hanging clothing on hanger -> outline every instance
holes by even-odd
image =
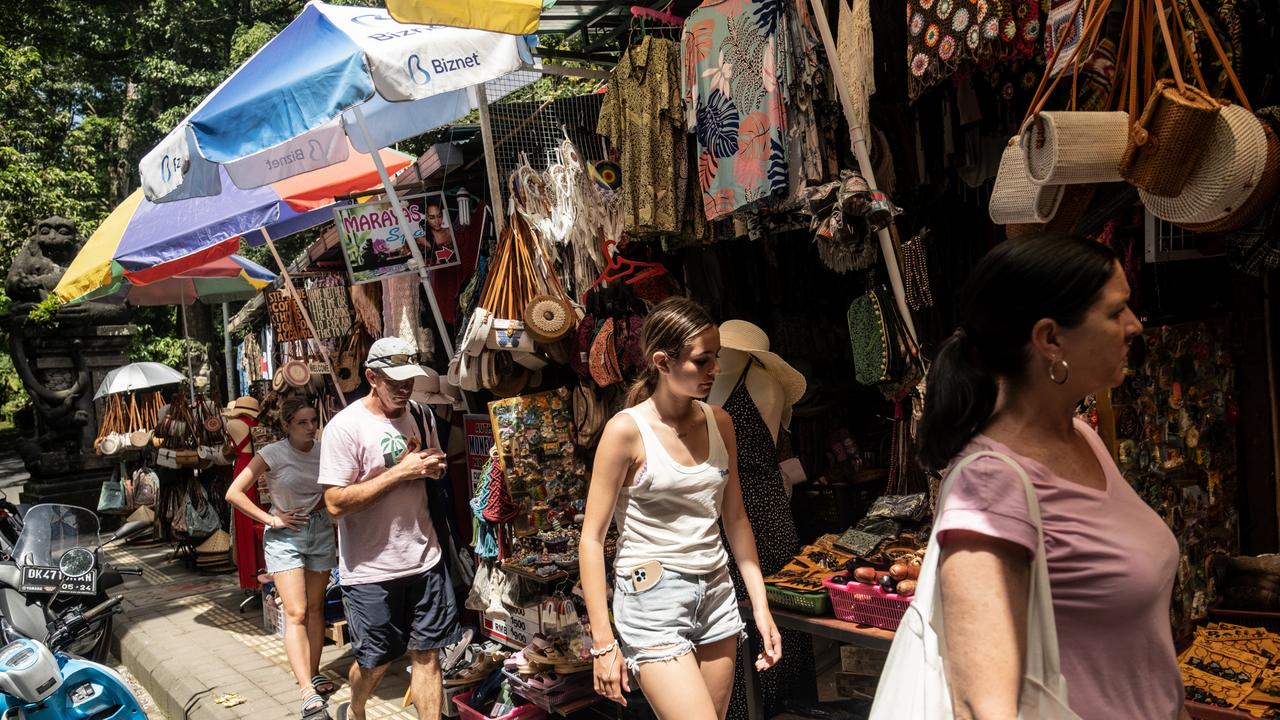
[[[679,184],[687,153],[687,134],[684,130],[678,77],[680,48],[671,40],[647,36],[636,45],[627,49],[612,74],[600,111],[597,132],[607,138],[621,153],[622,185],[626,232],[633,234],[660,233],[677,234],[681,228],[684,187]]]
[[[698,178],[707,220],[722,219],[737,209],[788,191],[788,129],[785,109],[791,80],[789,70],[790,39],[785,4],[767,0],[749,0],[700,6],[688,17],[682,34],[681,81],[688,129],[696,133]]]

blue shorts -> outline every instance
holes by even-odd
[[[707,574],[695,575],[664,569],[657,584],[639,592],[634,591],[632,577],[617,576],[612,607],[615,626],[626,665],[633,672],[638,672],[640,664],[673,659],[692,651],[696,647],[743,635],[745,626],[740,614],[733,585],[727,565]]]
[[[342,586],[344,608],[352,639],[352,649],[360,668],[372,669],[396,660],[408,650],[432,650],[442,648],[458,640],[461,635],[456,599],[447,568],[447,560],[442,558],[435,566],[422,573],[380,582]]]
[[[286,528],[267,528],[264,533],[264,553],[268,573],[273,574],[299,568],[315,571],[328,571],[337,566],[337,546],[334,525],[326,509],[318,509],[310,514],[305,525],[300,525],[297,530]]]

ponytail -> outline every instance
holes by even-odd
[[[931,471],[941,471],[969,442],[991,416],[997,397],[997,385],[993,376],[983,369],[971,340],[961,328],[942,344],[929,371],[925,405],[917,440],[917,459],[924,468]]]
[[[1079,237],[1059,235],[1035,235],[1002,242],[982,258],[965,282],[958,296],[960,329],[942,344],[928,375],[928,389],[918,437],[918,461],[930,471],[941,471],[989,421],[997,401],[997,377],[1017,386],[1026,377],[1031,358],[1028,346],[1035,324],[1048,317],[1064,328],[1078,327],[1108,281],[1120,270],[1115,254],[1103,244]]]
[[[634,407],[651,397],[656,387],[658,376],[657,369],[649,367],[638,377],[632,382],[628,389],[625,400],[625,407]]]

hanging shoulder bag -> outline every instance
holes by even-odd
[[[98,514],[123,514],[129,512],[129,503],[121,478],[121,468],[119,464],[113,471],[112,477],[102,484],[97,508]]]
[[[948,720],[954,716],[944,665],[945,650],[941,590],[938,574],[940,551],[934,527],[922,567],[914,600],[907,609],[898,628],[879,681],[869,720]],[[996,458],[1008,464],[1020,478],[1027,502],[1029,519],[1036,528],[1038,545],[1032,562],[1028,600],[1025,661],[1019,695],[1018,720],[1080,720],[1067,704],[1067,687],[1060,670],[1060,661],[1039,504],[1029,477],[1015,461],[1002,453],[983,451],[964,457],[949,474],[940,490],[938,507],[942,508],[959,471],[974,461],[984,457]]]

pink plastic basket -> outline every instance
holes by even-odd
[[[868,625],[888,630],[896,630],[910,602],[910,597],[889,593],[878,587],[851,581],[845,585],[833,584],[829,579],[823,581],[832,602],[834,613],[837,619],[864,625]]]
[[[546,720],[548,716],[546,711],[532,704],[521,705],[511,712],[498,718],[490,718],[486,715],[472,708],[468,703],[474,691],[473,689],[461,695],[454,697],[453,701],[459,713],[459,717],[465,720]]]

